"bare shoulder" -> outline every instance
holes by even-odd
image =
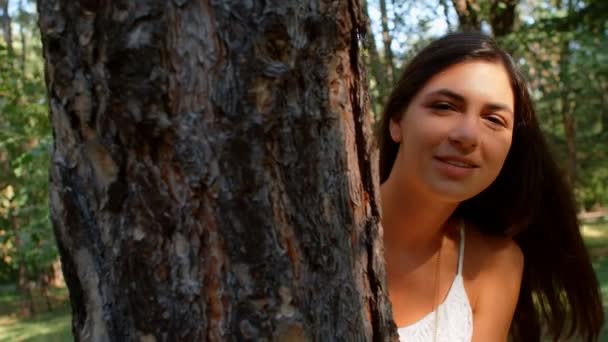
[[[524,256],[520,248],[515,241],[510,238],[484,235],[473,227],[467,227],[466,236],[464,275],[468,280],[473,307],[478,300],[480,293],[489,293],[488,289],[494,289],[502,291],[506,294],[509,293],[513,296],[518,297],[524,265]]]
[[[465,257],[465,263],[469,262],[464,268],[465,283],[471,302],[474,319],[474,332],[473,341],[491,341],[506,340],[519,295],[524,265],[524,256],[519,246],[510,238],[504,238],[484,235],[472,227],[467,229]]]
[[[507,237],[500,237],[484,235],[473,227],[466,230],[467,235],[466,239],[467,247],[467,251],[477,265],[477,271],[503,274],[513,272],[522,273],[524,262],[524,256],[520,248],[515,241]]]

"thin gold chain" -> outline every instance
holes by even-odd
[[[435,290],[433,306],[434,312],[434,335],[433,342],[437,342],[438,330],[438,309],[439,293],[440,275],[441,255],[443,244],[443,235],[442,235],[437,259],[435,279]]]

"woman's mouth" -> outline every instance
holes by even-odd
[[[455,179],[461,179],[471,175],[479,166],[473,161],[458,157],[435,157],[434,160],[437,161],[437,166],[440,173],[448,178]]]
[[[478,164],[467,158],[459,157],[454,157],[449,156],[445,157],[435,157],[435,158],[444,163],[446,163],[457,167],[468,168],[477,168]]]

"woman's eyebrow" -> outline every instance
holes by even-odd
[[[438,95],[442,95],[450,98],[456,101],[465,103],[465,99],[464,96],[447,89],[440,89],[432,92],[428,93],[426,97],[430,97]]]
[[[440,89],[431,92],[426,96],[427,98],[438,95],[442,95],[450,98],[458,102],[462,103],[466,103],[466,100],[464,96],[453,91],[448,89]],[[507,105],[499,103],[489,103],[483,106],[492,111],[506,111],[512,114],[513,110]]]
[[[509,106],[501,104],[492,103],[485,106],[488,110],[493,111],[505,111],[509,113],[513,114],[513,111]]]

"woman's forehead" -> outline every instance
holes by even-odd
[[[448,96],[450,93],[467,101],[475,101],[494,102],[503,104],[513,110],[514,97],[509,74],[503,64],[499,62],[479,61],[468,61],[470,62],[459,63],[449,67],[432,77],[421,90],[416,97],[439,96]]]

